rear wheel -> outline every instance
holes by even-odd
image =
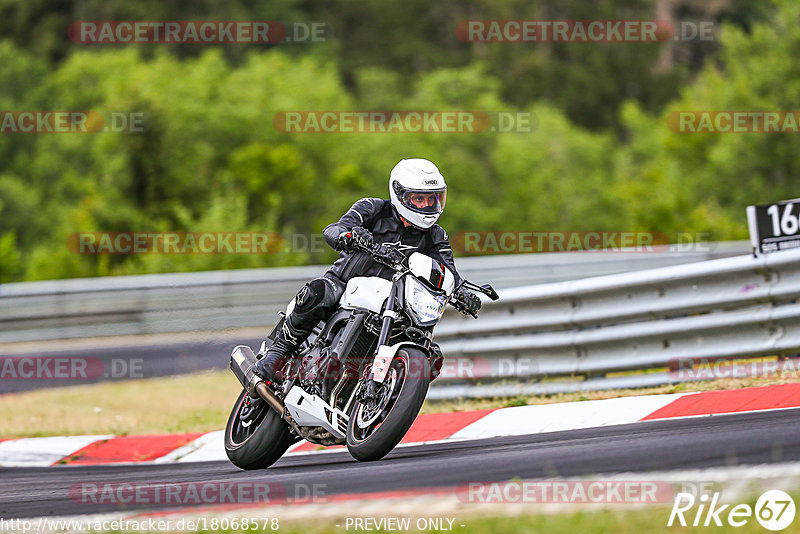
[[[287,423],[264,401],[252,401],[248,406],[249,396],[244,389],[239,396],[229,417],[225,432],[225,447],[226,453],[231,462],[238,467],[245,470],[264,469],[275,463],[296,440],[289,430]]]
[[[365,402],[361,399],[354,405],[349,418],[347,436],[347,446],[351,456],[360,461],[371,461],[380,459],[387,454],[399,443],[410,427],[418,414],[426,396],[429,384],[429,366],[427,356],[421,350],[410,347],[400,348],[392,361],[387,377],[378,392],[378,399]]]

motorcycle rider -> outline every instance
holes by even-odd
[[[425,159],[403,159],[392,169],[389,179],[390,199],[364,198],[356,202],[338,221],[327,226],[323,232],[324,239],[331,247],[340,252],[339,258],[323,276],[310,281],[300,289],[279,333],[263,358],[254,367],[254,372],[268,383],[274,383],[277,371],[282,367],[285,360],[308,336],[319,321],[327,319],[337,308],[348,280],[356,276],[377,276],[390,280],[395,271],[375,261],[370,254],[356,249],[356,246],[371,246],[375,243],[395,246],[407,257],[416,250],[441,262],[453,272],[456,285],[460,282],[446,232],[435,223],[444,210],[447,190],[444,178],[435,164]],[[459,289],[453,297],[462,304],[462,313],[477,313],[481,306],[481,300],[467,289]],[[431,344],[436,356],[432,366],[434,379],[441,367],[442,358],[437,345]]]

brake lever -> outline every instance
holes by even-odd
[[[493,301],[497,301],[500,297],[494,289],[490,284],[478,285],[474,283],[470,282],[466,280],[462,280],[454,289],[454,293],[462,287],[475,291],[482,293],[487,296]]]

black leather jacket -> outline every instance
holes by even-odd
[[[376,276],[390,280],[394,273],[391,269],[374,261],[370,255],[361,251],[341,251],[337,240],[341,233],[350,230],[356,226],[361,226],[372,232],[376,243],[392,243],[400,245],[401,251],[407,256],[414,252],[423,253],[445,264],[454,273],[456,285],[461,279],[456,270],[451,247],[446,233],[443,228],[435,224],[427,230],[421,230],[411,226],[405,227],[399,215],[388,199],[364,198],[356,202],[341,218],[338,222],[328,225],[323,232],[324,240],[336,250],[340,250],[340,256],[328,272],[346,281],[355,276]]]

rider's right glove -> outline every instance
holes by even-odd
[[[341,249],[345,251],[351,251],[358,247],[370,248],[374,243],[374,239],[371,233],[366,229],[360,226],[355,226],[352,230],[341,233],[338,238],[338,243]]]

